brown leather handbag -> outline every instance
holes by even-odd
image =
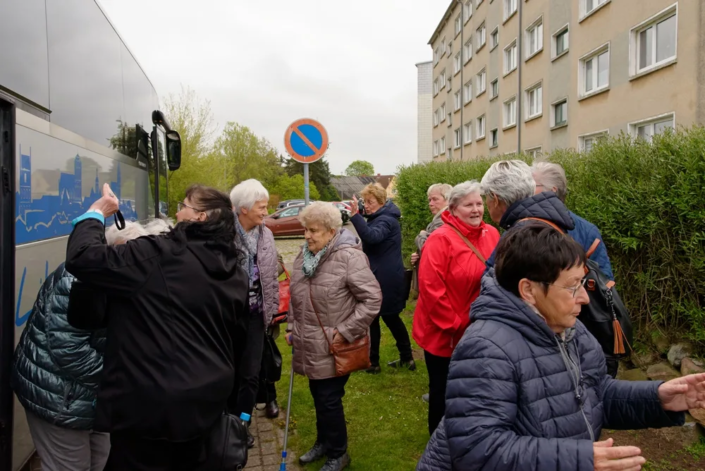
[[[341,334],[334,338],[333,342],[330,341],[313,302],[313,297],[310,291],[311,305],[328,344],[330,353],[334,356],[336,376],[343,376],[353,372],[369,368],[371,365],[369,356],[370,348],[369,337],[366,333],[363,337],[352,342],[348,342]]]

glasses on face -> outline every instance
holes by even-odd
[[[579,283],[578,285],[573,287],[569,287],[558,285],[551,283],[545,283],[548,287],[552,284],[557,287],[568,291],[571,292],[573,298],[576,298],[577,294],[580,290],[580,289],[585,287],[587,280],[586,278],[583,278]]]
[[[177,204],[177,208],[178,212],[182,211],[184,207],[189,208],[197,212],[205,212],[203,211],[186,204],[182,202],[180,202]]]

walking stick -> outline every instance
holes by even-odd
[[[282,453],[282,459],[280,467],[280,471],[286,471],[286,467],[287,449],[289,428],[291,407],[293,386],[294,379],[293,356],[293,346],[292,349],[292,358],[290,378],[290,382],[289,386],[287,408],[285,430],[284,441]]]

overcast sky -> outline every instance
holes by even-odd
[[[379,174],[395,173],[397,166],[416,162],[417,63],[431,59],[432,53],[428,41],[449,4],[448,0],[199,0],[98,0],[152,81],[160,97],[179,92],[181,85],[192,87],[201,98],[210,100],[219,131],[227,121],[234,121],[249,127],[258,135],[266,138],[284,154],[283,136],[287,126],[296,119],[306,117],[319,120],[327,129],[330,141],[328,160],[333,173],[340,174],[355,159],[371,161]]]

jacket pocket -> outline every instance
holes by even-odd
[[[75,398],[76,392],[76,384],[71,381],[66,381],[64,385],[64,389],[63,394],[62,403],[55,420],[55,423],[61,423],[62,419],[70,417],[70,408]]]

